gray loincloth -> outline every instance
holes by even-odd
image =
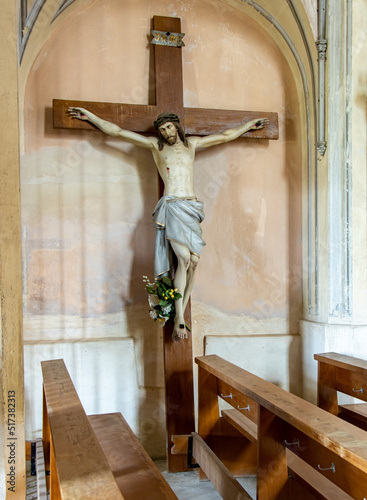
[[[174,255],[169,241],[175,241],[190,249],[191,253],[200,257],[201,251],[205,243],[201,236],[202,232],[200,224],[204,219],[203,204],[195,199],[184,199],[171,196],[163,196],[157,204],[153,213],[153,219],[157,230],[156,234],[154,264],[154,277],[158,278],[170,272],[173,278],[174,268]]]

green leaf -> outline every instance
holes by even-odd
[[[157,295],[156,294],[156,290],[151,286],[147,286],[146,289],[149,294]]]
[[[170,288],[172,284],[172,280],[168,277],[166,276],[162,278],[161,281],[165,284],[167,284]]]

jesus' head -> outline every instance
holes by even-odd
[[[187,141],[183,130],[180,124],[180,120],[178,116],[173,113],[166,112],[159,115],[154,123],[154,126],[158,133],[158,144],[159,150],[162,150],[165,145],[171,145],[176,144],[179,136],[179,138],[187,148]]]

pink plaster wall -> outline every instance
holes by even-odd
[[[147,103],[149,92],[149,28],[152,15],[181,16],[186,46],[183,50],[185,106],[194,106],[279,112],[279,141],[242,140],[198,153],[196,165],[196,192],[205,205],[206,219],[202,225],[206,244],[199,266],[193,301],[227,314],[262,319],[283,318],[292,332],[296,331],[301,309],[301,169],[300,123],[296,90],[291,72],[280,52],[269,37],[243,13],[220,2],[192,1],[95,0],[83,5],[64,19],[40,52],[29,75],[25,98],[25,151],[22,161],[22,193],[25,254],[25,315],[78,315],[90,317],[121,312],[132,305],[145,303],[146,297],[141,281],[142,274],[152,275],[153,232],[151,213],[157,199],[157,180],[154,164],[149,153],[104,137],[100,134],[52,130],[50,109],[53,98]]]

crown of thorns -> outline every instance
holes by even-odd
[[[173,113],[166,112],[161,114],[160,114],[154,122],[154,127],[158,132],[159,127],[168,122],[171,122],[180,123],[180,119],[177,115]]]

